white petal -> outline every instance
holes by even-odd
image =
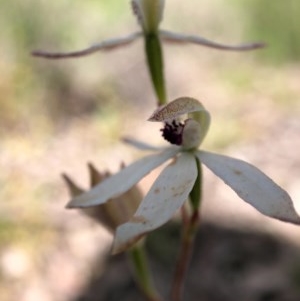
[[[122,138],[122,140],[123,142],[132,146],[140,150],[151,151],[156,151],[163,150],[164,148],[153,146],[147,143],[140,141],[134,139],[134,138],[129,137],[126,137]]]
[[[201,45],[207,47],[214,48],[219,50],[240,51],[245,51],[258,49],[262,48],[266,45],[263,43],[253,43],[245,44],[234,46],[221,44],[211,41],[199,36],[186,35],[184,34],[176,33],[163,30],[160,30],[160,37],[163,39],[168,42],[183,43],[191,43]]]
[[[250,204],[263,214],[280,220],[297,224],[300,224],[300,218],[294,208],[292,200],[287,193],[262,172],[254,166],[243,161],[225,156],[202,151],[198,151],[197,155],[202,163],[206,165],[210,169],[228,185],[245,201]]]
[[[113,252],[117,253],[126,249],[139,239],[143,235],[148,232],[157,228],[169,220],[179,208],[183,205],[194,185],[197,175],[197,170],[195,158],[191,153],[183,153],[178,158],[164,169],[153,185],[148,193],[143,200],[133,218],[128,222],[118,227],[114,244]]]
[[[37,50],[32,52],[33,57],[34,56],[41,57],[49,59],[59,59],[79,57],[85,56],[100,51],[106,51],[114,49],[131,43],[143,34],[140,32],[136,32],[124,37],[107,40],[101,42],[85,49],[77,51],[69,52],[53,52],[41,51]]]
[[[201,143],[206,133],[202,131],[201,125],[196,121],[192,119],[187,119],[185,122],[184,127],[182,133],[182,145],[183,149],[197,149]]]
[[[74,198],[67,204],[67,208],[82,207],[87,207],[101,204],[105,203],[110,199],[118,196],[127,191],[152,170],[167,160],[173,157],[177,154],[179,150],[172,148],[160,153],[145,157],[137,161],[132,164],[127,166],[118,173],[106,179],[96,186],[90,190]]]

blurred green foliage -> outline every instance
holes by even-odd
[[[34,128],[42,128],[50,133],[53,127],[66,123],[70,118],[86,114],[90,115],[94,113],[98,116],[98,110],[108,103],[108,99],[116,98],[119,92],[115,88],[115,81],[120,80],[106,77],[104,85],[92,84],[88,87],[81,83],[82,78],[87,70],[96,76],[105,77],[101,63],[108,55],[93,56],[82,60],[69,60],[56,62],[43,60],[31,57],[30,52],[35,49],[56,50],[74,50],[87,46],[92,42],[97,42],[109,37],[127,33],[128,18],[131,18],[130,26],[136,23],[130,12],[129,1],[110,0],[106,1],[87,0],[83,2],[79,0],[64,0],[56,2],[26,0],[2,1],[0,12],[1,41],[0,56],[0,109],[0,136],[6,135],[8,131],[30,131]],[[265,41],[268,45],[268,49],[255,53],[271,62],[292,62],[300,59],[300,2],[296,0],[283,1],[275,0],[235,0],[230,2],[220,1],[208,5],[209,1],[204,1],[203,5],[215,11],[215,19],[210,15],[201,20],[204,26],[225,30],[224,35],[230,36],[230,30],[235,30],[229,26],[216,26],[220,19],[220,11],[224,12],[223,8],[231,8],[235,6],[239,9],[239,18],[242,29],[247,22],[246,40],[258,40]],[[197,19],[192,18],[194,28],[197,23]],[[217,12],[219,2],[224,6]],[[176,24],[183,19],[178,20],[176,11]],[[166,27],[168,19],[166,14]]]
[[[140,68],[145,68],[141,44],[126,51],[118,50],[112,54],[102,53],[76,60],[49,61],[31,57],[31,50],[63,51],[76,50],[104,39],[129,33],[137,27],[129,7],[129,0],[61,0],[57,1],[35,0],[0,0],[1,45],[0,50],[0,155],[1,163],[0,186],[1,211],[0,218],[0,250],[10,244],[31,244],[38,254],[41,246],[52,245],[52,238],[58,230],[50,227],[60,218],[52,207],[63,197],[59,172],[73,168],[78,172],[87,158],[97,158],[101,163],[101,156],[111,144],[111,140],[116,141],[127,121],[121,118],[123,113],[137,119],[140,109],[131,114],[123,104],[128,101],[144,104],[146,93],[151,93],[144,84],[147,80]],[[201,9],[194,9],[200,1],[194,0],[186,4],[183,0],[167,1],[164,28],[193,33],[225,42],[260,40],[267,42],[269,47],[255,54],[237,54],[212,51],[206,48],[190,47],[164,47],[168,83],[172,96],[182,96],[181,93],[202,97],[215,116],[208,140],[208,148],[224,148],[252,135],[256,137],[257,133],[270,118],[270,106],[274,111],[274,103],[280,103],[280,114],[284,105],[290,108],[292,103],[299,103],[298,73],[290,68],[273,68],[253,59],[253,55],[259,55],[270,62],[293,62],[300,59],[300,0],[264,0],[201,0]],[[170,245],[161,244],[161,247],[172,247],[176,240],[171,229],[168,239]],[[155,252],[163,255],[162,260],[168,261],[166,255],[171,253],[166,249]],[[239,36],[246,26],[248,31],[244,38]],[[257,112],[262,123],[254,122]],[[165,241],[164,237],[154,236],[154,240]],[[9,290],[10,286],[0,285],[4,289]],[[121,149],[118,159],[124,155]],[[1,300],[5,300],[0,289]]]
[[[247,36],[266,42],[268,46],[267,51],[257,52],[257,54],[269,63],[290,63],[300,60],[300,0],[290,0],[286,1],[278,0],[246,0],[244,1],[236,0],[237,5],[239,5],[242,10],[244,17],[243,22],[246,23]]]
[[[66,61],[54,62],[33,58],[29,53],[35,49],[41,49],[57,51],[66,51],[88,46],[92,41],[99,42],[104,33],[120,25],[116,22],[112,22],[117,19],[122,21],[122,12],[128,4],[116,0],[108,1],[99,1],[91,0],[83,2],[78,0],[73,1],[67,0],[57,2],[26,0],[5,1],[1,0],[0,19],[1,36],[0,67],[2,71],[0,75],[0,136],[6,135],[13,132],[34,131],[38,128],[43,128],[48,131],[55,127],[66,123],[69,118],[84,114],[96,113],[101,101],[111,89],[106,85],[105,89],[93,91],[87,94],[78,84],[79,80],[77,74],[73,72],[74,61]],[[102,26],[105,24],[112,24],[109,28]],[[89,30],[89,24],[95,27]],[[98,68],[99,76],[103,73]],[[88,18],[92,18],[91,23]]]

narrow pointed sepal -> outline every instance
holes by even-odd
[[[36,57],[39,57],[47,59],[61,59],[81,57],[89,55],[99,51],[109,51],[132,43],[133,42],[143,34],[140,32],[136,32],[127,36],[113,39],[106,40],[94,45],[84,49],[76,51],[66,52],[52,52],[40,50],[33,51],[31,54]]]
[[[183,44],[187,43],[199,45],[219,50],[232,51],[249,51],[263,48],[266,46],[265,43],[258,42],[256,43],[250,43],[238,45],[228,45],[222,44],[212,41],[209,40],[199,36],[189,35],[162,30],[160,30],[160,36],[164,41],[169,42]]]
[[[62,177],[69,191],[69,193],[71,197],[75,197],[81,195],[85,190],[80,187],[66,174],[62,174]]]
[[[201,162],[205,165],[215,174],[219,177],[238,194],[238,196],[251,205],[264,215],[295,224],[300,224],[300,217],[294,208],[293,203],[289,195],[280,187],[262,172],[254,166],[241,160],[236,159],[229,157],[208,152],[198,150],[197,155]]]
[[[179,150],[172,148],[156,154],[145,157],[127,166],[119,172],[105,179],[99,184],[94,187],[90,190],[74,198],[67,204],[67,208],[82,207],[87,207],[106,203],[109,199],[114,198],[126,192],[151,171],[169,159],[173,157],[177,154]]]
[[[107,173],[101,173],[92,163],[88,163],[88,167],[90,180],[90,187],[94,187],[95,186],[109,176],[109,174]]]
[[[197,175],[197,168],[195,158],[191,153],[182,153],[179,157],[174,159],[163,171],[157,179],[141,203],[137,211],[131,220],[117,228],[115,240],[113,248],[113,253],[118,253],[123,251],[130,247],[146,233],[159,227],[168,221],[187,199],[194,185]]]
[[[129,137],[126,137],[122,138],[122,141],[127,144],[134,147],[135,148],[144,151],[160,151],[164,149],[160,147],[156,147],[144,142],[136,140],[136,139]]]

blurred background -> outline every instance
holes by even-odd
[[[164,143],[159,134],[159,126],[144,122],[155,108],[155,99],[145,64],[142,40],[127,47],[82,58],[53,61],[35,58],[30,55],[31,50],[64,51],[77,50],[109,38],[124,36],[139,29],[127,0],[94,1],[65,0],[55,1],[14,0],[10,1],[0,0],[1,45],[0,50],[0,200],[0,301],[75,300],[86,285],[93,272],[91,268],[97,258],[97,273],[103,272],[105,259],[101,256],[109,250],[111,238],[107,232],[75,211],[68,211],[63,208],[70,197],[59,175],[65,171],[84,187],[88,187],[87,162],[93,162],[99,169],[117,171],[121,161],[128,163],[142,154],[118,142],[122,136],[128,135],[158,144]],[[300,67],[300,2],[296,0],[281,1],[277,0],[196,0],[184,1],[166,1],[164,19],[160,28],[202,36],[225,44],[262,41],[269,46],[261,51],[238,53],[224,52],[196,46],[164,45],[165,71],[169,100],[182,96],[190,96],[201,100],[212,114],[212,126],[203,147],[247,160],[260,168],[288,191],[299,208],[300,138]],[[276,237],[280,252],[273,263],[283,262],[293,254],[294,262],[282,265],[290,267],[300,266],[298,246],[300,241],[300,230],[296,227],[263,217],[241,201],[222,183],[207,172],[205,176],[205,197],[202,210],[203,220],[234,231],[262,231]],[[292,276],[283,269],[278,268],[280,276],[274,283],[300,286],[300,269],[293,270]],[[264,299],[248,299],[253,300],[299,300],[300,296],[277,299],[271,293]],[[140,183],[145,192],[155,177],[155,173]],[[217,243],[224,232],[218,230],[213,241]],[[218,256],[223,258],[227,252],[220,251]],[[221,298],[207,300],[228,300],[220,293]],[[254,292],[256,287],[251,281],[250,287]]]

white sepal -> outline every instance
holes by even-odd
[[[195,158],[191,153],[183,153],[167,166],[160,175],[155,182],[148,193],[142,201],[136,213],[130,221],[118,227],[116,232],[116,236],[113,248],[113,253],[118,253],[128,248],[146,233],[155,229],[166,223],[183,204],[188,197],[197,177],[197,170]]]
[[[188,43],[199,45],[203,46],[220,50],[235,51],[246,51],[253,50],[265,47],[265,43],[252,43],[233,46],[232,45],[228,45],[217,43],[199,36],[188,35],[179,33],[172,32],[164,30],[160,30],[160,36],[163,40],[167,42],[183,44]]]
[[[145,151],[161,151],[165,149],[167,148],[165,148],[153,146],[149,144],[135,139],[130,137],[123,137],[122,140],[123,142],[140,150]]]
[[[178,153],[179,149],[172,148],[156,154],[145,157],[127,166],[119,172],[106,179],[99,184],[94,187],[90,190],[74,198],[67,204],[67,208],[86,207],[97,205],[105,203],[110,199],[118,196],[130,189],[132,187],[146,175],[151,171],[169,159],[173,157]]]
[[[69,52],[53,52],[43,51],[37,50],[32,52],[33,57],[34,56],[41,57],[49,59],[60,59],[80,57],[89,55],[99,51],[108,51],[113,50],[120,47],[125,46],[132,43],[133,42],[143,34],[140,32],[136,32],[124,37],[123,37],[106,40],[103,41],[97,44],[91,46],[87,48],[81,50]]]
[[[229,157],[212,153],[202,151],[198,151],[197,155],[201,162],[205,165],[228,185],[245,201],[254,207],[263,214],[280,220],[296,224],[300,224],[300,217],[294,208],[293,203],[289,195],[281,188],[262,172],[254,166],[241,160],[236,159]]]

